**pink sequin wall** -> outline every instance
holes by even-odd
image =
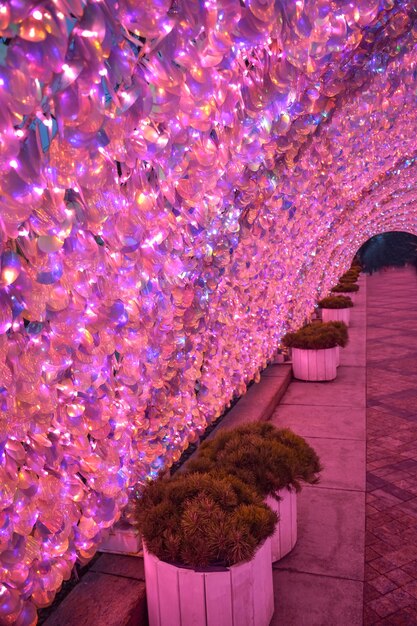
[[[274,353],[285,330],[299,326],[310,315],[319,296],[325,295],[364,240],[383,230],[417,230],[416,197],[417,116],[417,15],[415,1],[245,0],[62,0],[28,1],[0,1],[0,624],[35,625],[37,608],[49,604],[76,561],[91,558],[104,534],[147,478],[178,459],[181,453],[257,375]]]

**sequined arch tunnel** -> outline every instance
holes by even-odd
[[[36,608],[49,604],[76,560],[92,557],[106,529],[114,523],[146,479],[177,459],[185,447],[255,378],[275,350],[284,331],[302,323],[345,268],[362,241],[383,229],[415,230],[414,156],[416,152],[416,10],[414,1],[360,0],[348,3],[239,0],[73,1],[18,2],[11,0],[0,6],[0,236],[0,622],[22,625],[36,623]]]

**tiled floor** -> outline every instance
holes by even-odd
[[[417,626],[417,308],[413,301],[417,291],[417,274],[413,268],[402,270],[390,270],[369,277],[367,283],[368,294],[367,305],[367,481],[364,626],[375,624]]]
[[[341,365],[335,380],[327,382],[292,382],[272,417],[272,423],[280,427],[289,427],[308,441],[319,454],[324,467],[319,484],[305,487],[298,496],[298,541],[293,551],[273,566],[273,575],[276,607],[271,626],[363,626],[363,606],[365,531],[366,447],[366,340],[366,282],[361,277],[361,285],[357,300],[351,314],[348,345],[341,353]]]

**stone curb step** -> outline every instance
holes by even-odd
[[[143,567],[143,559],[127,556],[103,554],[59,606],[53,614],[44,622],[44,626],[147,626],[146,594]]]

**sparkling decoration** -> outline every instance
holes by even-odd
[[[387,230],[417,231],[417,9],[415,0],[152,0],[2,0],[0,12],[0,624],[26,626],[36,623],[36,608],[48,605],[76,562],[90,559],[105,533],[148,479],[176,461],[182,452],[260,372],[274,352],[284,332],[300,325],[350,262],[353,254],[371,235]]]

